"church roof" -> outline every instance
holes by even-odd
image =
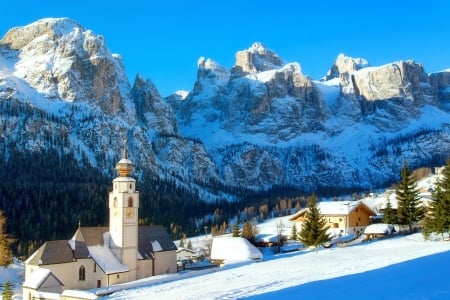
[[[68,240],[58,240],[54,241],[49,241],[43,244],[26,262],[33,265],[45,265],[72,262],[74,258],[87,258],[88,254],[87,249],[83,243],[75,243],[76,246],[73,252]]]
[[[168,234],[166,230],[163,226],[139,226],[138,235],[138,250],[140,254],[144,259],[153,258],[153,253],[160,251],[166,251],[177,250],[177,248],[173,241]]]
[[[29,257],[26,263],[33,265],[47,265],[72,262],[75,259],[81,259],[92,258],[108,274],[128,271],[128,268],[112,258],[113,254],[109,251],[109,247],[105,247],[104,236],[109,233],[109,227],[79,227],[75,233],[71,240],[63,240],[49,241],[43,244],[33,255]],[[154,252],[178,250],[176,246],[163,226],[139,226],[138,235],[138,247],[139,257],[143,259],[154,259]]]
[[[79,227],[72,238],[72,240],[80,241],[84,242],[87,246],[91,246],[104,245],[104,239],[103,237],[104,233],[108,232],[110,228],[106,227]]]

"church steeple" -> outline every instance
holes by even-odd
[[[128,159],[127,142],[126,138],[124,141],[124,148],[122,158],[116,165],[116,169],[119,174],[120,177],[127,177],[130,175],[133,168],[133,164],[132,164],[131,160]]]
[[[115,167],[119,175],[113,181],[113,188],[109,195],[110,225],[109,231],[111,236],[111,241],[110,248],[122,264],[126,265],[130,269],[126,276],[128,281],[135,280],[137,275],[138,239],[138,220],[139,198],[139,193],[136,189],[136,180],[130,176],[133,169],[133,164],[128,157],[127,145],[127,141],[125,138],[123,153],[122,157]]]

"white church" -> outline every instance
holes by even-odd
[[[113,179],[113,189],[109,194],[109,227],[79,227],[70,240],[47,241],[25,261],[25,278],[22,288],[23,300],[40,299],[74,299],[70,297],[64,297],[63,291],[95,289],[132,281],[151,276],[177,272],[176,257],[177,248],[163,226],[138,226],[139,193],[136,189],[136,180],[130,177],[133,165],[129,158],[125,147],[122,159],[115,165],[120,177]]]

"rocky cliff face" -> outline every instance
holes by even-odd
[[[306,191],[315,191],[320,188],[346,189],[373,188],[390,182],[397,174],[403,160],[408,160],[412,167],[436,162],[440,163],[450,154],[450,72],[427,74],[421,65],[408,60],[370,68],[367,61],[339,55],[324,80],[316,81],[302,74],[300,63],[294,62],[285,63],[277,54],[259,42],[237,53],[235,66],[228,70],[212,59],[199,58],[197,80],[188,94],[179,94],[163,99],[153,83],[137,76],[132,86],[127,79],[119,56],[110,53],[103,39],[70,19],[44,19],[27,26],[10,30],[0,42],[0,141],[5,157],[12,144],[21,151],[36,151],[50,147],[75,155],[82,164],[87,162],[114,176],[113,168],[121,153],[125,136],[139,177],[144,170],[164,179],[170,180],[210,200],[222,197],[234,197],[217,188],[262,190],[275,186],[294,186]]]
[[[67,19],[44,19],[28,26],[11,29],[3,38],[1,44],[12,50],[16,50],[17,58],[15,64],[16,70],[15,75],[25,80],[30,86],[50,99],[61,99],[67,101],[87,101],[97,106],[103,111],[109,114],[114,114],[125,112],[127,117],[133,117],[132,105],[127,101],[129,85],[119,56],[111,54],[104,44],[103,36],[97,36],[74,21]]]
[[[119,56],[111,53],[105,44],[103,38],[84,28],[73,20],[64,19],[43,19],[24,27],[11,29],[0,42],[0,99],[2,113],[0,119],[3,125],[1,148],[8,149],[13,145],[21,151],[37,151],[52,147],[67,153],[72,153],[79,159],[81,164],[88,163],[98,167],[110,176],[115,176],[114,166],[121,154],[124,139],[127,138],[129,151],[136,166],[136,176],[141,176],[142,170],[148,170],[169,180],[173,180],[173,175],[184,180],[188,186],[189,180],[202,182],[202,178],[209,178],[214,175],[214,163],[203,163],[208,158],[200,142],[193,143],[180,137],[176,121],[171,108],[162,98],[152,82],[137,76],[132,88],[127,78]],[[193,152],[192,156],[170,163],[170,156],[167,152],[184,157]],[[173,149],[181,149],[178,153]]]
[[[221,178],[228,184],[254,188],[269,187],[274,184],[299,186],[313,190],[319,186],[336,186],[350,188],[356,182],[361,186],[367,187],[388,182],[395,176],[402,160],[410,160],[412,164],[420,165],[437,157],[449,155],[448,109],[445,104],[448,86],[446,73],[428,75],[424,70],[423,66],[412,61],[402,61],[371,68],[367,60],[339,55],[324,81],[315,81],[303,75],[299,63],[286,63],[275,53],[260,43],[255,43],[248,49],[237,52],[235,66],[228,72],[216,63],[210,64],[207,73],[204,69],[206,64],[200,64],[194,90],[182,101],[173,105],[180,125],[180,132],[200,139],[215,156]],[[439,141],[444,148],[430,147],[430,143]],[[427,119],[439,116],[433,121],[428,124]],[[412,151],[410,143],[414,144]]]

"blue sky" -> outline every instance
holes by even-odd
[[[44,17],[69,17],[79,22],[83,27],[103,36],[111,52],[121,54],[131,83],[137,73],[152,80],[164,96],[180,89],[191,90],[196,79],[198,57],[202,56],[212,59],[228,69],[234,65],[236,52],[250,47],[253,42],[261,42],[276,53],[287,62],[300,62],[303,73],[317,80],[325,75],[340,52],[349,56],[366,58],[373,67],[400,60],[412,59],[423,64],[428,73],[450,68],[450,1],[445,0],[411,1],[391,0],[365,1],[350,0],[346,1],[244,0],[195,0],[191,1],[173,0],[156,1],[152,0],[129,0],[116,4],[110,1],[81,0],[73,1],[40,0],[6,1],[0,5],[3,12],[0,21],[0,36],[4,35],[9,28],[26,25]]]

